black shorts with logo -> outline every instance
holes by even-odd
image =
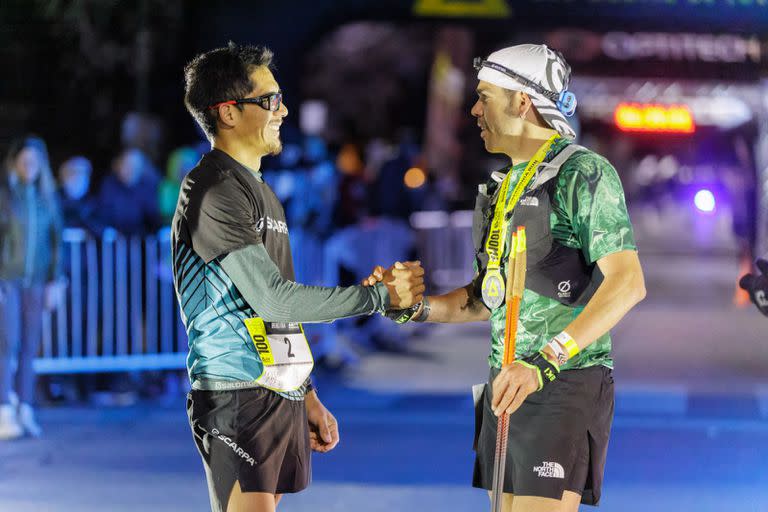
[[[599,502],[608,444],[614,410],[614,387],[611,369],[601,366],[583,369],[562,371],[556,380],[540,391],[530,394],[520,408],[511,415],[504,487],[504,492],[522,496],[535,496],[561,500],[563,491],[568,490],[581,494],[583,504],[595,505]],[[497,418],[491,410],[492,387],[487,383],[476,408],[474,486],[490,490],[492,485],[497,425]],[[492,368],[489,383],[500,371]]]
[[[311,481],[311,454],[305,402],[289,400],[265,388],[247,388],[236,390],[216,391],[192,390],[187,397],[187,412],[194,439],[204,464],[213,511],[224,511],[234,485],[238,481],[243,492],[294,493],[305,489]]]

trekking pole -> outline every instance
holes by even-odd
[[[526,269],[526,240],[525,229],[522,225],[512,236],[508,260],[505,295],[506,309],[506,322],[502,368],[513,363],[515,356],[515,344],[520,305],[524,289]],[[508,441],[509,421],[509,414],[503,413],[498,417],[491,499],[491,512],[501,512],[504,489],[504,478],[506,466],[506,457]]]

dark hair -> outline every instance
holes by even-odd
[[[49,157],[46,144],[42,138],[32,135],[13,140],[10,146],[6,157],[5,168],[5,172],[9,174],[14,172],[15,162],[18,156],[23,150],[28,148],[36,150],[39,154],[41,158],[41,171],[36,181],[42,194],[43,198],[47,201],[53,201],[56,196],[56,187],[50,165]]]
[[[217,115],[209,107],[219,102],[246,97],[255,87],[249,76],[255,68],[263,66],[271,69],[273,52],[264,46],[238,45],[230,41],[227,47],[219,48],[197,55],[185,68],[185,105],[210,140],[215,136]]]

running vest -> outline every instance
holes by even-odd
[[[505,221],[511,223],[507,233],[514,233],[519,226],[525,226],[527,241],[527,271],[525,288],[569,306],[585,306],[602,282],[603,276],[595,263],[589,264],[580,249],[568,247],[555,240],[552,234],[550,218],[553,213],[552,203],[557,182],[556,178],[562,166],[572,154],[587,148],[569,143],[551,162],[540,164],[530,185]],[[495,183],[488,183],[494,189],[481,185],[476,201],[473,217],[473,240],[477,266],[480,277],[475,283],[475,295],[481,297],[479,287],[488,265],[489,258],[485,251],[485,244],[500,186]]]

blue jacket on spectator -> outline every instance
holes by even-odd
[[[104,229],[103,223],[99,217],[94,199],[87,197],[79,199],[70,199],[63,196],[63,193],[60,200],[64,224],[65,227],[80,228],[85,229],[94,235],[99,235]]]
[[[96,203],[99,217],[104,225],[115,229],[119,232],[126,235],[142,235],[156,231],[162,225],[157,202],[158,191],[157,180],[143,178],[131,186],[125,184],[114,175],[109,175],[103,180]]]

